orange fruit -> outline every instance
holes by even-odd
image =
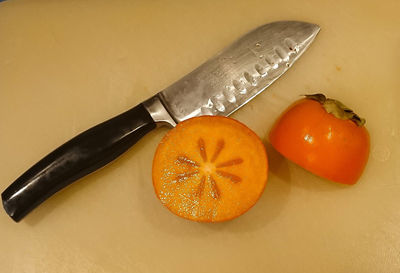
[[[231,118],[216,116],[202,116],[189,119],[180,123],[166,134],[158,146],[154,157],[152,173],[155,192],[162,204],[175,214],[186,219],[202,222],[219,222],[229,220],[239,216],[249,210],[261,196],[267,181],[268,163],[265,147],[259,137],[245,125]]]
[[[278,119],[271,130],[269,135],[269,139],[273,147],[284,156],[307,170],[319,176],[336,182],[350,185],[355,184],[360,177],[368,161],[370,146],[370,139],[369,134],[364,125],[365,120],[356,115],[353,111],[336,100],[327,98],[322,94],[314,94],[298,101],[291,105]]]

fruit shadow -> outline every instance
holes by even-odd
[[[350,189],[352,186],[331,181],[313,174],[310,172],[296,165],[295,175],[299,178],[292,181],[292,186],[295,188],[301,188],[308,191],[313,192],[322,192],[337,191]]]
[[[267,143],[264,143],[267,149],[269,164],[269,178],[264,192],[254,207],[240,217],[226,222],[218,223],[198,223],[184,219],[174,215],[165,208],[154,195],[142,194],[138,194],[136,198],[143,199],[138,203],[143,205],[142,210],[142,214],[146,216],[146,220],[156,229],[171,236],[171,235],[180,239],[183,237],[190,238],[196,237],[197,238],[219,233],[222,231],[232,233],[244,233],[259,230],[279,216],[287,201],[290,190],[290,182],[291,178],[288,166],[288,162]],[[144,187],[152,187],[150,180],[149,185]],[[153,191],[153,189],[149,189],[145,191]]]

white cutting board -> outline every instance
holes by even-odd
[[[400,103],[400,21],[398,0],[372,1],[320,1],[316,0],[264,1],[35,1],[10,0],[0,3],[0,190],[4,190],[15,178],[50,151],[80,132],[133,106],[177,80],[246,32],[262,24],[277,20],[303,20],[319,24],[322,29],[314,43],[298,62],[277,83],[232,116],[252,128],[265,141],[270,161],[270,176],[265,192],[255,207],[238,219],[223,224],[199,224],[178,218],[164,208],[154,195],[151,179],[152,158],[157,144],[168,129],[159,129],[149,134],[127,153],[109,166],[58,193],[17,224],[0,210],[0,272],[140,272],[199,272],[308,272],[400,272]],[[314,176],[281,157],[268,143],[267,134],[276,116],[301,94],[321,91],[344,102],[366,119],[371,138],[371,152],[368,164],[358,184],[351,187],[339,185]]]

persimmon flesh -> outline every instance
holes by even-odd
[[[179,216],[191,220],[201,222],[219,222],[229,220],[239,216],[251,208],[257,201],[263,192],[267,179],[268,164],[266,150],[261,140],[256,134],[243,124],[231,118],[216,116],[203,116],[189,119],[180,123],[166,134],[158,146],[154,157],[152,173],[154,189],[158,198],[170,211]]]

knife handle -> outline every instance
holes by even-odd
[[[49,154],[25,172],[6,189],[2,194],[2,198],[4,209],[11,218],[17,222],[45,200],[58,191],[80,178],[102,167],[119,156],[133,145],[147,133],[156,127],[156,124],[143,104],[139,104],[133,108],[82,133],[67,142]]]

